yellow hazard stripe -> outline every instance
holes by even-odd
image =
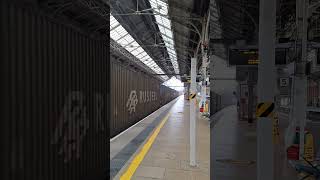
[[[314,162],[314,139],[312,134],[311,133],[307,133],[305,137],[306,138],[305,143],[304,152],[304,156],[306,159],[307,160],[312,162],[313,160]]]
[[[151,147],[153,143],[158,135],[161,129],[164,125],[168,119],[170,115],[170,113],[168,113],[161,122],[158,126],[154,131],[147,141],[143,146],[138,154],[136,155],[135,156],[132,162],[130,163],[128,168],[123,174],[120,178],[120,180],[130,180],[133,175],[140,164]]]
[[[191,99],[195,98],[196,94],[192,94],[188,97]]]
[[[257,107],[256,116],[259,117],[272,117],[273,112],[274,108],[274,103],[270,102],[265,102],[263,103],[259,103]]]
[[[273,143],[275,144],[279,144],[280,140],[280,135],[279,126],[279,122],[278,115],[275,113],[273,113]]]

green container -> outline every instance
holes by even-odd
[[[296,130],[294,141],[293,145],[294,144],[298,144],[299,146],[300,140],[300,131],[298,130]],[[310,132],[306,130],[305,129],[305,134],[308,134]]]

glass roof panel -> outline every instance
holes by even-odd
[[[136,56],[141,60],[142,57],[146,56],[146,53],[144,52],[141,53]]]
[[[131,44],[127,46],[126,45],[125,49],[130,52],[138,48],[139,47],[135,46],[137,47],[131,46]]]
[[[148,55],[145,56],[140,59],[143,61],[148,61],[146,60],[150,59]]]
[[[150,67],[153,67],[154,63],[153,61],[149,61],[144,63],[146,64]]]
[[[135,41],[134,41],[127,46],[127,47],[134,48],[135,49],[139,47],[140,47],[138,43]]]
[[[123,36],[129,33],[121,26],[116,27],[113,31],[115,31],[121,36]]]
[[[157,24],[162,35],[162,37],[164,41],[168,51],[169,51],[169,48],[172,48],[171,53],[174,55],[169,55],[171,59],[172,64],[177,64],[176,54],[174,46],[173,35],[171,28],[171,21],[167,18],[165,16],[155,15],[155,18],[157,22]],[[159,13],[163,15],[168,15],[168,4],[163,1],[159,0],[149,0],[152,8],[153,8],[156,13],[155,14]],[[177,74],[179,73],[179,69],[178,66],[174,66],[174,69]]]
[[[138,48],[130,52],[132,53],[132,54],[136,56],[141,53],[145,51],[140,47],[138,47]]]
[[[138,59],[145,64],[149,66],[154,72],[159,73],[163,73],[162,69],[157,65],[154,61],[144,50],[135,40],[122,26],[110,13],[110,37],[120,45],[128,51]]]
[[[125,38],[121,38],[117,40],[117,41],[120,45],[125,47],[128,46],[129,43],[128,42]]]
[[[166,27],[171,28],[171,24],[169,20],[167,18],[163,18],[162,16],[161,20],[162,18],[162,24]]]
[[[118,40],[121,36],[115,31],[111,31],[110,33],[110,37],[114,40]]]
[[[134,39],[130,36],[132,35],[127,34],[127,35],[122,38],[124,39],[129,43],[130,43],[134,42]]]
[[[114,29],[113,28],[119,25],[118,21],[112,16],[111,18],[110,16],[110,29]]]

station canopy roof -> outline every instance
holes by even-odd
[[[205,0],[195,1],[197,0],[139,0],[135,1],[121,0],[110,0],[110,37],[119,44],[153,70],[157,76],[161,76],[165,80],[175,76],[179,79],[181,74],[189,74],[190,70],[190,60],[194,55],[195,51],[200,40],[199,34],[202,30],[202,21],[208,10],[209,1]]]
[[[110,51],[111,55],[121,59],[120,57],[125,57],[129,60],[135,57],[131,62],[139,63],[138,67],[142,65],[148,68],[143,68],[148,73],[163,79],[168,79],[174,76],[180,79],[184,74],[189,75],[191,62],[190,64],[191,57],[200,57],[200,51],[196,52],[199,46],[200,38],[199,34],[202,32],[203,19],[207,16],[209,8],[209,0],[93,0],[79,0],[75,1],[63,0],[42,0],[38,2],[42,10],[60,21],[73,26],[93,37],[104,38],[109,39],[109,32],[112,37],[109,44],[116,42],[122,49],[115,48]],[[123,56],[123,52],[131,54]],[[197,67],[202,65],[200,60]],[[115,53],[118,49],[120,53]]]
[[[111,14],[110,16],[110,38],[111,38],[118,43],[129,52],[136,57],[147,66],[152,69],[155,73],[160,74],[164,74],[163,70],[157,65],[154,61],[145,51],[134,39],[123,27]],[[165,75],[161,76],[163,80],[167,80],[169,78]]]
[[[237,45],[237,42],[245,42],[244,47],[248,45],[258,45],[259,19],[259,0],[210,0],[210,52],[224,59],[227,59],[228,49],[231,46]],[[280,0],[277,4],[276,31],[277,43],[287,43],[293,47],[295,46],[296,34],[296,0]],[[319,29],[320,21],[320,4],[319,0],[310,0],[309,4],[312,8],[312,12],[309,11],[310,14],[308,31],[309,37],[309,41],[319,41],[320,33]]]

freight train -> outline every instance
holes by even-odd
[[[134,69],[129,66],[124,67],[119,63],[112,58],[111,59],[111,125],[110,129],[111,133],[111,138],[134,124],[156,110],[169,102],[175,98],[179,96],[178,91],[172,89],[161,84],[160,80],[152,76],[139,71],[135,71]]]
[[[167,87],[162,86],[160,81],[153,77],[116,64],[110,59],[109,40],[105,30],[101,29],[101,35],[88,33],[85,28],[69,21],[67,16],[54,16],[47,15],[36,6],[20,6],[11,1],[0,1],[1,22],[0,31],[2,60],[1,81],[2,86],[1,101],[2,105],[1,114],[2,123],[0,127],[2,147],[1,160],[4,170],[0,175],[0,179],[11,180],[74,180],[107,179],[109,159],[109,138],[119,133],[176,97],[178,93]],[[86,17],[94,19],[94,23],[109,25],[109,21],[95,14],[88,13]],[[85,7],[77,12],[85,12]],[[71,6],[76,9],[83,6]],[[110,135],[108,129],[112,130]]]

